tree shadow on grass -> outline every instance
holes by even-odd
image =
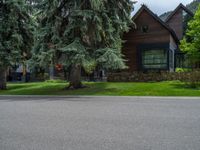
[[[170,85],[174,87],[174,88],[181,89],[185,89],[196,90],[200,90],[200,83],[196,84],[188,83],[179,82],[181,83],[171,83]]]
[[[87,82],[89,83],[85,83],[83,84],[87,87],[83,88],[74,90],[75,89],[70,90],[72,89],[64,90],[60,91],[59,93],[63,95],[87,95],[85,96],[90,95],[112,95],[108,93],[117,93],[118,91],[118,89],[117,88],[109,87],[107,83],[101,82]]]
[[[28,88],[28,86],[26,85],[21,85],[9,86],[8,84],[8,90],[15,90],[19,89]]]

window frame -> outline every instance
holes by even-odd
[[[164,69],[168,67],[168,59],[167,61],[168,56],[167,56],[168,54],[166,50],[164,49],[149,49],[147,50],[142,50],[142,60],[141,58],[142,67],[145,69]],[[153,52],[149,54],[149,56],[153,55],[157,52],[161,54],[163,55],[158,56],[160,55],[155,55],[155,57],[147,59],[145,59],[145,52],[149,52],[147,51],[151,51]],[[156,63],[155,61],[157,60],[161,61],[163,56],[164,60],[165,58],[164,62],[160,63],[162,62],[157,63],[159,62]],[[151,62],[147,63],[143,62],[146,60],[148,60]],[[147,67],[148,66],[150,67]],[[156,67],[153,67],[154,66]]]
[[[139,44],[137,47],[138,63],[138,67],[140,71],[155,70],[155,71],[158,70],[167,70],[171,69],[169,67],[169,52],[170,48],[169,47],[169,43],[157,43],[153,44]],[[165,67],[157,68],[146,68],[143,66],[142,59],[142,51],[144,51],[145,50],[163,50],[165,51],[167,56],[166,61],[166,65]]]

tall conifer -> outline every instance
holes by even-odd
[[[107,69],[118,69],[125,68],[124,60],[122,59],[121,48],[121,42],[122,44],[121,36],[123,32],[127,31],[131,21],[132,1],[130,0],[45,0],[42,2],[43,10],[40,14],[39,12],[40,25],[36,39],[38,44],[35,47],[33,59],[40,65],[49,65],[53,66],[58,62],[70,68],[70,88],[78,88],[82,87],[81,78],[81,68],[85,69],[85,71],[93,71],[97,65]]]
[[[29,10],[26,4],[25,0],[0,0],[0,89],[6,89],[6,74],[8,67],[18,65],[24,62],[30,53],[31,48],[33,41],[33,35],[32,33],[33,29],[31,16],[28,13]]]

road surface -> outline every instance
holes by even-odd
[[[200,98],[188,98],[136,97],[52,97],[10,97],[5,96],[0,98],[0,150],[200,150]]]

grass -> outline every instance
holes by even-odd
[[[2,91],[0,91],[0,95],[98,95],[103,96],[101,95],[116,96],[200,96],[200,85],[198,88],[194,89],[187,87],[184,83],[177,81],[164,82],[142,83],[118,83],[96,82],[87,82],[83,83],[87,86],[87,88],[75,90],[64,90],[64,87],[66,87],[68,83],[58,81],[60,82],[49,82],[27,83],[8,83],[8,90]]]

